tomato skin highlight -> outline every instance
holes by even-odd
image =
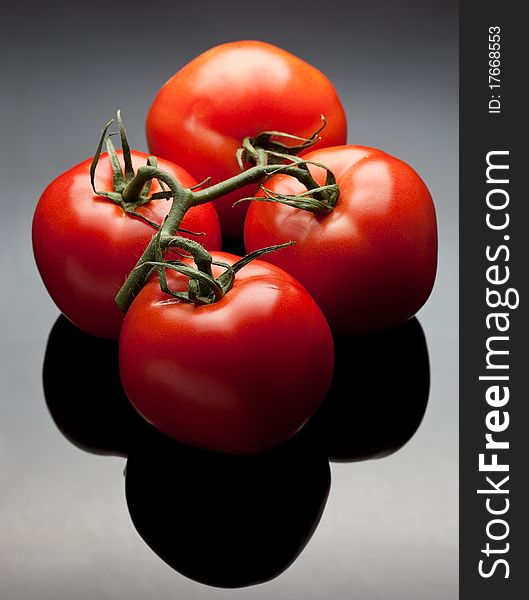
[[[89,334],[104,338],[117,339],[124,315],[115,304],[114,298],[155,232],[154,228],[140,219],[125,213],[122,208],[111,200],[95,194],[90,186],[90,158],[59,176],[46,188],[39,201],[33,218],[32,235],[34,255],[40,274],[50,295],[62,313],[80,329]],[[221,235],[218,217],[213,206],[204,205],[190,209],[182,223],[183,228],[207,234],[198,238],[208,249],[221,248]],[[100,156],[95,178],[96,190],[112,191],[112,169],[106,153]],[[172,203],[166,200],[155,200],[137,208],[137,212],[157,223],[161,223]],[[171,174],[185,187],[196,186],[196,180],[178,165],[159,159],[158,166]],[[132,151],[132,162],[135,170],[146,164],[148,154]],[[161,189],[155,180],[151,188],[152,194]],[[122,153],[118,151],[118,156],[122,162]]]
[[[334,356],[332,335],[321,310],[302,286],[285,272],[258,259],[238,272],[234,287],[219,302],[199,307],[174,300],[160,290],[158,280],[154,277],[137,296],[126,315],[120,335],[120,373],[125,392],[139,413],[159,430],[183,443],[228,454],[256,454],[278,445],[296,433],[314,412],[328,390],[332,377]],[[185,277],[167,272],[173,289],[184,290],[188,282]],[[224,253],[212,252],[213,258],[234,264],[238,257]]]
[[[333,85],[320,71],[294,55],[273,45],[257,41],[239,41],[219,45],[198,56],[180,70],[161,88],[151,106],[146,120],[146,131],[149,148],[154,154],[174,161],[183,166],[199,180],[211,177],[213,183],[226,179],[240,172],[235,153],[245,138],[271,129],[308,138],[320,127],[322,114],[327,118],[327,125],[320,134],[321,140],[316,147],[332,146],[346,143],[346,119],[344,111]],[[242,229],[247,202],[232,206],[238,199],[255,195],[256,186],[248,186],[215,202],[221,221],[223,235],[232,239],[242,239]]]
[[[336,176],[341,194],[334,209],[329,215],[317,215],[278,203],[252,202],[245,221],[245,245],[247,251],[292,240],[297,242],[280,253],[273,253],[263,258],[285,269],[305,286],[322,309],[334,333],[345,335],[381,330],[401,323],[412,317],[426,301],[433,287],[437,264],[437,229],[434,205],[426,185],[410,166],[380,150],[359,146],[342,146],[309,152],[304,158],[327,165]],[[276,175],[265,184],[268,189],[285,194],[298,194],[306,190],[296,179],[283,175]],[[325,173],[322,168],[310,167],[318,182],[324,183]]]

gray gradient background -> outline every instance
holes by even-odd
[[[458,173],[457,50],[457,4],[453,0],[329,2],[281,3],[219,2],[143,2],[107,2],[19,4],[2,9],[0,124],[1,219],[0,404],[0,597],[6,600],[146,598],[341,599],[447,600],[457,597],[458,556],[457,317],[457,184]],[[278,44],[316,65],[333,80],[349,114],[349,141],[382,148],[412,164],[428,183],[437,205],[440,234],[440,269],[433,295],[419,315],[428,342],[433,372],[429,407],[419,431],[400,452],[379,461],[332,465],[332,485],[326,511],[309,545],[289,570],[270,583],[240,590],[219,590],[202,586],[180,576],[154,555],[133,530],[123,497],[123,459],[94,457],[73,447],[59,434],[46,411],[41,384],[41,367],[47,336],[58,314],[35,271],[30,244],[30,219],[40,192],[56,175],[90,155],[101,127],[119,106],[124,110],[131,142],[139,149],[145,149],[143,126],[146,111],[159,86],[178,68],[201,51],[220,42],[252,37]]]

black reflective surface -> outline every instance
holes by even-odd
[[[133,453],[127,461],[125,484],[127,503],[134,526],[145,541],[160,557],[181,574],[205,584],[222,587],[240,587],[263,582],[276,577],[293,562],[310,538],[318,523],[325,505],[330,485],[330,471],[326,457],[306,444],[293,442],[265,455],[256,457],[233,457],[197,451],[167,443],[165,447],[143,449]]]
[[[353,461],[384,457],[398,450],[411,438],[421,423],[428,401],[430,378],[428,354],[425,337],[419,321],[415,318],[401,326],[389,331],[369,336],[335,340],[335,369],[331,390],[313,420],[317,435],[321,437],[327,454],[332,461]]]
[[[311,420],[291,441],[265,454],[244,457],[219,454],[187,446],[162,435],[139,416],[126,398],[119,379],[118,343],[88,336],[60,315],[50,333],[43,363],[43,388],[46,405],[57,428],[73,444],[88,453],[127,457],[125,476],[126,501],[133,525],[150,548],[172,568],[193,580],[216,587],[235,588],[261,583],[276,577],[293,562],[310,539],[322,515],[329,491],[331,478],[328,460],[357,461],[382,457],[398,450],[411,438],[421,422],[428,401],[429,363],[425,337],[416,318],[394,329],[374,335],[337,339],[335,345],[335,371],[330,391]]]
[[[136,437],[141,430],[149,427],[133,408],[123,390],[119,377],[117,343],[90,336],[79,330],[62,315],[55,322],[49,336],[43,366],[43,390],[48,409],[57,427],[66,438],[81,449],[92,453],[106,455],[127,456]]]

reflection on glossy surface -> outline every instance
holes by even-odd
[[[354,461],[382,457],[395,452],[411,438],[419,426],[425,412],[429,393],[429,366],[427,346],[421,326],[415,318],[398,327],[384,333],[335,340],[335,371],[331,389],[321,407],[298,437],[324,448],[332,460]],[[58,428],[72,443],[89,452],[127,456],[139,435],[152,428],[131,407],[119,381],[117,343],[85,335],[61,315],[57,320],[50,334],[43,369],[44,392],[49,410]]]
[[[160,436],[146,450],[135,452],[129,457],[126,469],[126,497],[133,524],[147,544],[166,562],[180,573],[199,582],[218,587],[242,587],[270,580],[287,568],[299,554],[314,532],[324,508],[330,484],[330,473],[327,458],[300,440],[294,440],[267,454],[251,457],[235,457],[188,448]]]
[[[430,378],[428,354],[424,333],[419,321],[415,318],[398,327],[382,333],[335,340],[335,370],[331,389],[326,399],[307,427],[311,433],[320,439],[330,459],[337,461],[357,461],[386,456],[397,451],[413,436],[422,421],[428,400]]]
[[[195,449],[176,442],[159,433],[137,414],[126,398],[119,379],[117,343],[87,336],[61,316],[50,333],[43,369],[44,392],[49,410],[60,431],[75,445],[89,452],[128,456],[125,485],[127,502],[132,520],[141,537],[163,560],[180,573],[199,582],[219,587],[243,587],[272,579],[288,567],[297,557],[315,530],[325,506],[330,484],[329,460],[355,461],[386,456],[401,448],[415,433],[425,412],[429,389],[429,368],[427,348],[422,328],[416,319],[390,331],[374,335],[337,340],[335,372],[332,387],[322,406],[308,424],[293,440],[269,453],[250,457],[234,457]]]
[[[97,454],[126,456],[137,431],[149,426],[132,408],[121,386],[118,368],[118,347],[116,342],[93,337],[82,332],[61,315],[55,323],[49,336],[43,367],[43,382],[45,399],[51,415],[58,428],[68,440],[85,451]]]
[[[116,343],[86,335],[61,316],[56,322],[50,334],[44,362],[43,379],[46,402],[55,423],[68,440],[85,451],[100,454],[129,456],[126,472],[126,496],[132,520],[140,535],[159,556],[179,572],[195,580],[221,587],[240,587],[272,579],[292,563],[310,538],[323,512],[330,485],[330,472],[326,455],[315,450],[311,437],[302,436],[269,453],[253,457],[231,457],[191,448],[169,439],[146,423],[131,406],[120,384]]]

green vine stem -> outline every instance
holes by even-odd
[[[287,133],[276,131],[264,131],[254,137],[248,137],[244,138],[241,146],[237,152],[236,156],[241,170],[244,170],[244,162],[249,162],[253,164],[277,164],[282,162],[279,156],[294,156],[318,143],[322,139],[319,135],[325,127],[327,123],[324,115],[321,115],[322,124],[309,138],[305,138]],[[279,140],[290,140],[296,143],[288,145]]]
[[[125,189],[123,193],[131,197],[143,189],[149,180],[156,179],[165,183],[169,187],[173,202],[170,210],[158,233],[154,235],[135,267],[116,296],[116,303],[121,310],[126,312],[134,298],[141,289],[152,270],[153,263],[160,255],[159,250],[168,248],[186,213],[192,207],[206,203],[249,184],[261,181],[265,178],[280,172],[293,176],[306,185],[316,188],[321,188],[312,178],[307,177],[308,172],[293,165],[254,166],[253,167],[227,180],[203,190],[194,191],[184,188],[169,174],[155,167],[144,166],[139,168],[134,178]]]
[[[324,165],[316,162],[304,160],[296,155],[313,146],[322,139],[319,135],[327,123],[325,117],[321,115],[322,124],[309,138],[305,138],[277,131],[263,131],[255,137],[245,137],[237,153],[237,159],[242,171],[245,167],[245,163],[254,164],[258,166],[290,164],[293,168],[289,175],[294,176],[307,188],[307,192],[296,196],[276,194],[261,185],[263,195],[241,199],[237,202],[252,201],[279,202],[298,209],[309,211],[316,215],[330,213],[334,208],[339,196],[339,189],[333,173]],[[321,186],[314,179],[309,169],[310,164],[325,169],[326,173],[325,185]],[[294,144],[286,144],[281,140],[291,140]],[[299,169],[296,173],[294,168]]]
[[[323,165],[302,160],[296,154],[316,143],[320,139],[318,135],[325,123],[309,138],[302,138],[274,131],[264,132],[254,138],[245,138],[241,155],[237,158],[256,163],[232,178],[206,188],[207,180],[191,189],[184,188],[168,173],[158,168],[155,157],[149,157],[146,166],[140,167],[134,174],[131,153],[121,115],[118,110],[117,119],[124,164],[123,171],[110,136],[106,140],[106,146],[113,173],[113,190],[97,191],[95,184],[96,169],[109,128],[113,121],[109,121],[103,129],[90,170],[90,179],[95,193],[108,198],[121,206],[125,212],[144,220],[157,229],[133,270],[116,296],[116,303],[122,311],[126,311],[153,271],[157,271],[162,290],[181,300],[202,304],[219,300],[231,288],[237,270],[261,255],[283,248],[289,243],[262,249],[245,257],[233,266],[223,265],[227,270],[215,280],[212,273],[212,257],[198,242],[176,235],[187,211],[192,207],[207,203],[252,183],[262,184],[267,178],[279,173],[295,177],[308,190],[298,196],[281,196],[263,188],[266,196],[260,200],[280,202],[316,213],[327,213],[333,208],[338,196],[338,187],[331,171]],[[171,209],[161,225],[151,222],[135,209],[155,199],[172,199]],[[182,273],[190,278],[188,292],[175,292],[169,289],[165,272],[166,268]],[[192,257],[197,268],[193,269],[180,260],[166,260],[165,254],[176,247]],[[309,163],[326,169],[326,180],[323,186],[316,181],[309,170]],[[152,180],[158,180],[162,191],[150,195]],[[287,146],[275,138],[293,139],[297,145]]]
[[[155,269],[158,273],[160,286],[162,291],[181,301],[198,305],[209,304],[220,300],[229,292],[235,281],[236,273],[252,261],[268,253],[274,252],[295,243],[288,242],[283,244],[263,248],[248,254],[232,265],[222,262],[212,261],[208,252],[202,248],[203,252],[209,256],[209,265],[221,266],[226,270],[216,278],[204,271],[190,267],[189,265],[179,261],[158,260],[145,262],[142,266],[149,267],[149,276]],[[172,270],[189,277],[188,292],[175,291],[170,288],[167,280],[166,269]]]

